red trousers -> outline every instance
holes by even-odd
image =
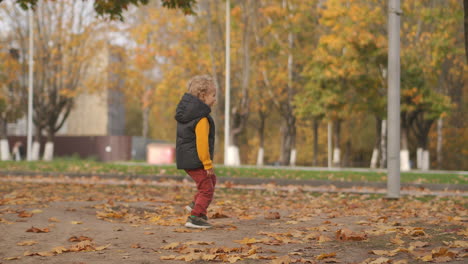
[[[185,170],[189,175],[195,182],[197,186],[197,192],[194,197],[194,202],[195,206],[192,210],[191,214],[196,216],[207,215],[207,209],[211,202],[213,198],[215,185],[216,185],[216,175],[209,176],[206,171],[202,168],[198,169],[190,170]]]

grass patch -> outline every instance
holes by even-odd
[[[77,173],[126,175],[130,176],[135,175],[187,175],[183,170],[177,170],[175,165],[157,166],[135,163],[131,165],[111,163],[104,163],[91,160],[67,159],[60,159],[49,162],[45,162],[41,161],[31,162],[22,161],[18,162],[10,161],[4,161],[0,162],[0,170],[5,171],[23,171],[41,173],[55,172],[56,173]],[[257,178],[280,179],[300,179],[346,181],[386,182],[386,172],[367,172],[345,171],[332,171],[326,170],[322,171],[298,169],[270,168],[227,167],[220,166],[216,168],[216,174],[220,177],[244,177]],[[401,174],[401,182],[408,183],[435,183],[442,184],[446,183],[457,184],[468,184],[468,178],[466,175],[431,173],[423,173],[410,172]]]

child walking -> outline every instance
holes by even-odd
[[[207,220],[207,209],[213,198],[214,190],[216,183],[216,177],[213,167],[213,161],[215,134],[215,124],[210,114],[211,108],[216,102],[216,89],[212,78],[207,75],[199,75],[194,77],[189,81],[187,92],[185,93],[177,106],[175,118],[177,122],[176,155],[177,169],[184,169],[195,182],[197,187],[197,191],[191,204],[185,208],[191,213],[187,220],[185,226],[192,228],[210,228],[211,226]]]

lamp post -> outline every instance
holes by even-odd
[[[389,48],[388,57],[388,105],[387,109],[388,119],[388,137],[387,152],[388,163],[387,190],[387,198],[396,199],[400,197],[400,16],[402,12],[400,8],[400,0],[389,0],[388,36],[388,44]]]
[[[225,64],[226,62],[225,71],[226,69],[225,76],[225,123],[224,129],[225,127],[224,136],[224,165],[228,165],[229,161],[229,148],[230,144],[229,140],[230,112],[230,0],[226,0],[226,48],[225,53],[226,59]]]
[[[34,52],[33,29],[33,11],[32,6],[28,9],[29,23],[29,63],[28,61],[29,66],[29,70],[28,75],[29,73],[28,84],[28,105],[27,128],[27,160],[30,161],[32,160],[32,128],[33,124],[32,120],[33,112],[33,66],[34,63],[33,58]]]

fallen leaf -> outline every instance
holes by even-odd
[[[37,228],[32,226],[31,228],[26,230],[26,232],[41,233],[46,233],[50,232],[49,228],[42,228],[44,229]]]
[[[344,228],[337,231],[336,232],[336,238],[337,240],[346,241],[357,241],[366,240],[367,238],[367,234],[363,233],[358,233],[354,232],[349,229]]]
[[[411,246],[415,248],[420,248],[428,246],[430,244],[427,242],[417,241],[415,242],[411,242],[410,245]]]
[[[106,244],[108,245],[96,247],[95,250],[96,251],[101,251],[109,247],[111,244]]]
[[[21,259],[21,256],[17,256],[15,257],[7,257],[3,259],[5,260],[16,260]]]
[[[184,243],[184,244],[188,246],[193,245],[211,245],[215,243],[213,242],[197,241],[191,241]]]
[[[85,236],[81,236],[77,237],[78,236],[73,236],[69,238],[68,241],[71,242],[79,242],[87,240],[91,241],[94,239]]]
[[[42,213],[43,211],[39,209],[33,209],[35,210],[31,211],[31,213],[36,214]]]
[[[391,239],[390,242],[394,244],[401,245],[402,245],[406,242],[404,241],[398,236],[395,236],[397,237]]]
[[[52,217],[47,220],[50,222],[60,222],[60,220],[56,219],[58,218]]]
[[[31,217],[34,215],[31,213],[29,213],[25,211],[21,211],[18,215],[18,217],[25,218]]]
[[[324,235],[320,235],[318,239],[318,242],[321,243],[332,241],[333,239],[329,237]]]
[[[180,244],[179,242],[175,242],[171,243],[165,246],[161,247],[161,249],[165,249],[168,250],[177,248]]]
[[[40,256],[47,257],[53,256],[56,254],[53,252],[49,251],[45,251],[43,252],[37,252],[36,254]]]
[[[62,254],[63,252],[67,252],[70,250],[62,246],[59,246],[54,248],[53,247],[52,252],[54,252],[58,254]]]
[[[233,257],[229,257],[227,260],[231,263],[234,263],[238,261],[238,260],[242,260],[242,258],[238,256],[231,256]]]
[[[280,216],[279,212],[267,212],[265,215],[265,219],[269,220],[273,220],[280,219]]]
[[[323,253],[317,256],[316,257],[317,260],[322,260],[326,258],[331,258],[336,256],[336,253],[334,252],[330,253]]]
[[[132,243],[131,248],[141,248],[141,245],[138,243],[134,244],[133,245]]]
[[[175,255],[171,255],[169,256],[161,256],[160,259],[163,260],[175,260],[176,256]]]
[[[382,264],[391,263],[391,260],[387,258],[382,257],[378,258],[368,263],[371,264]]]
[[[18,242],[17,245],[20,246],[28,246],[33,245],[38,243],[37,241],[31,240],[25,240],[27,241]]]
[[[289,256],[284,256],[280,257],[271,261],[271,264],[289,264],[293,261],[292,260]]]
[[[83,224],[83,222],[79,221],[71,221],[71,224],[78,225],[79,224]]]
[[[203,254],[201,258],[203,259],[201,260],[207,261],[211,261],[216,259],[217,255],[215,254]]]
[[[174,229],[174,232],[183,233],[192,233],[193,231],[189,229],[185,228],[178,228]]]

